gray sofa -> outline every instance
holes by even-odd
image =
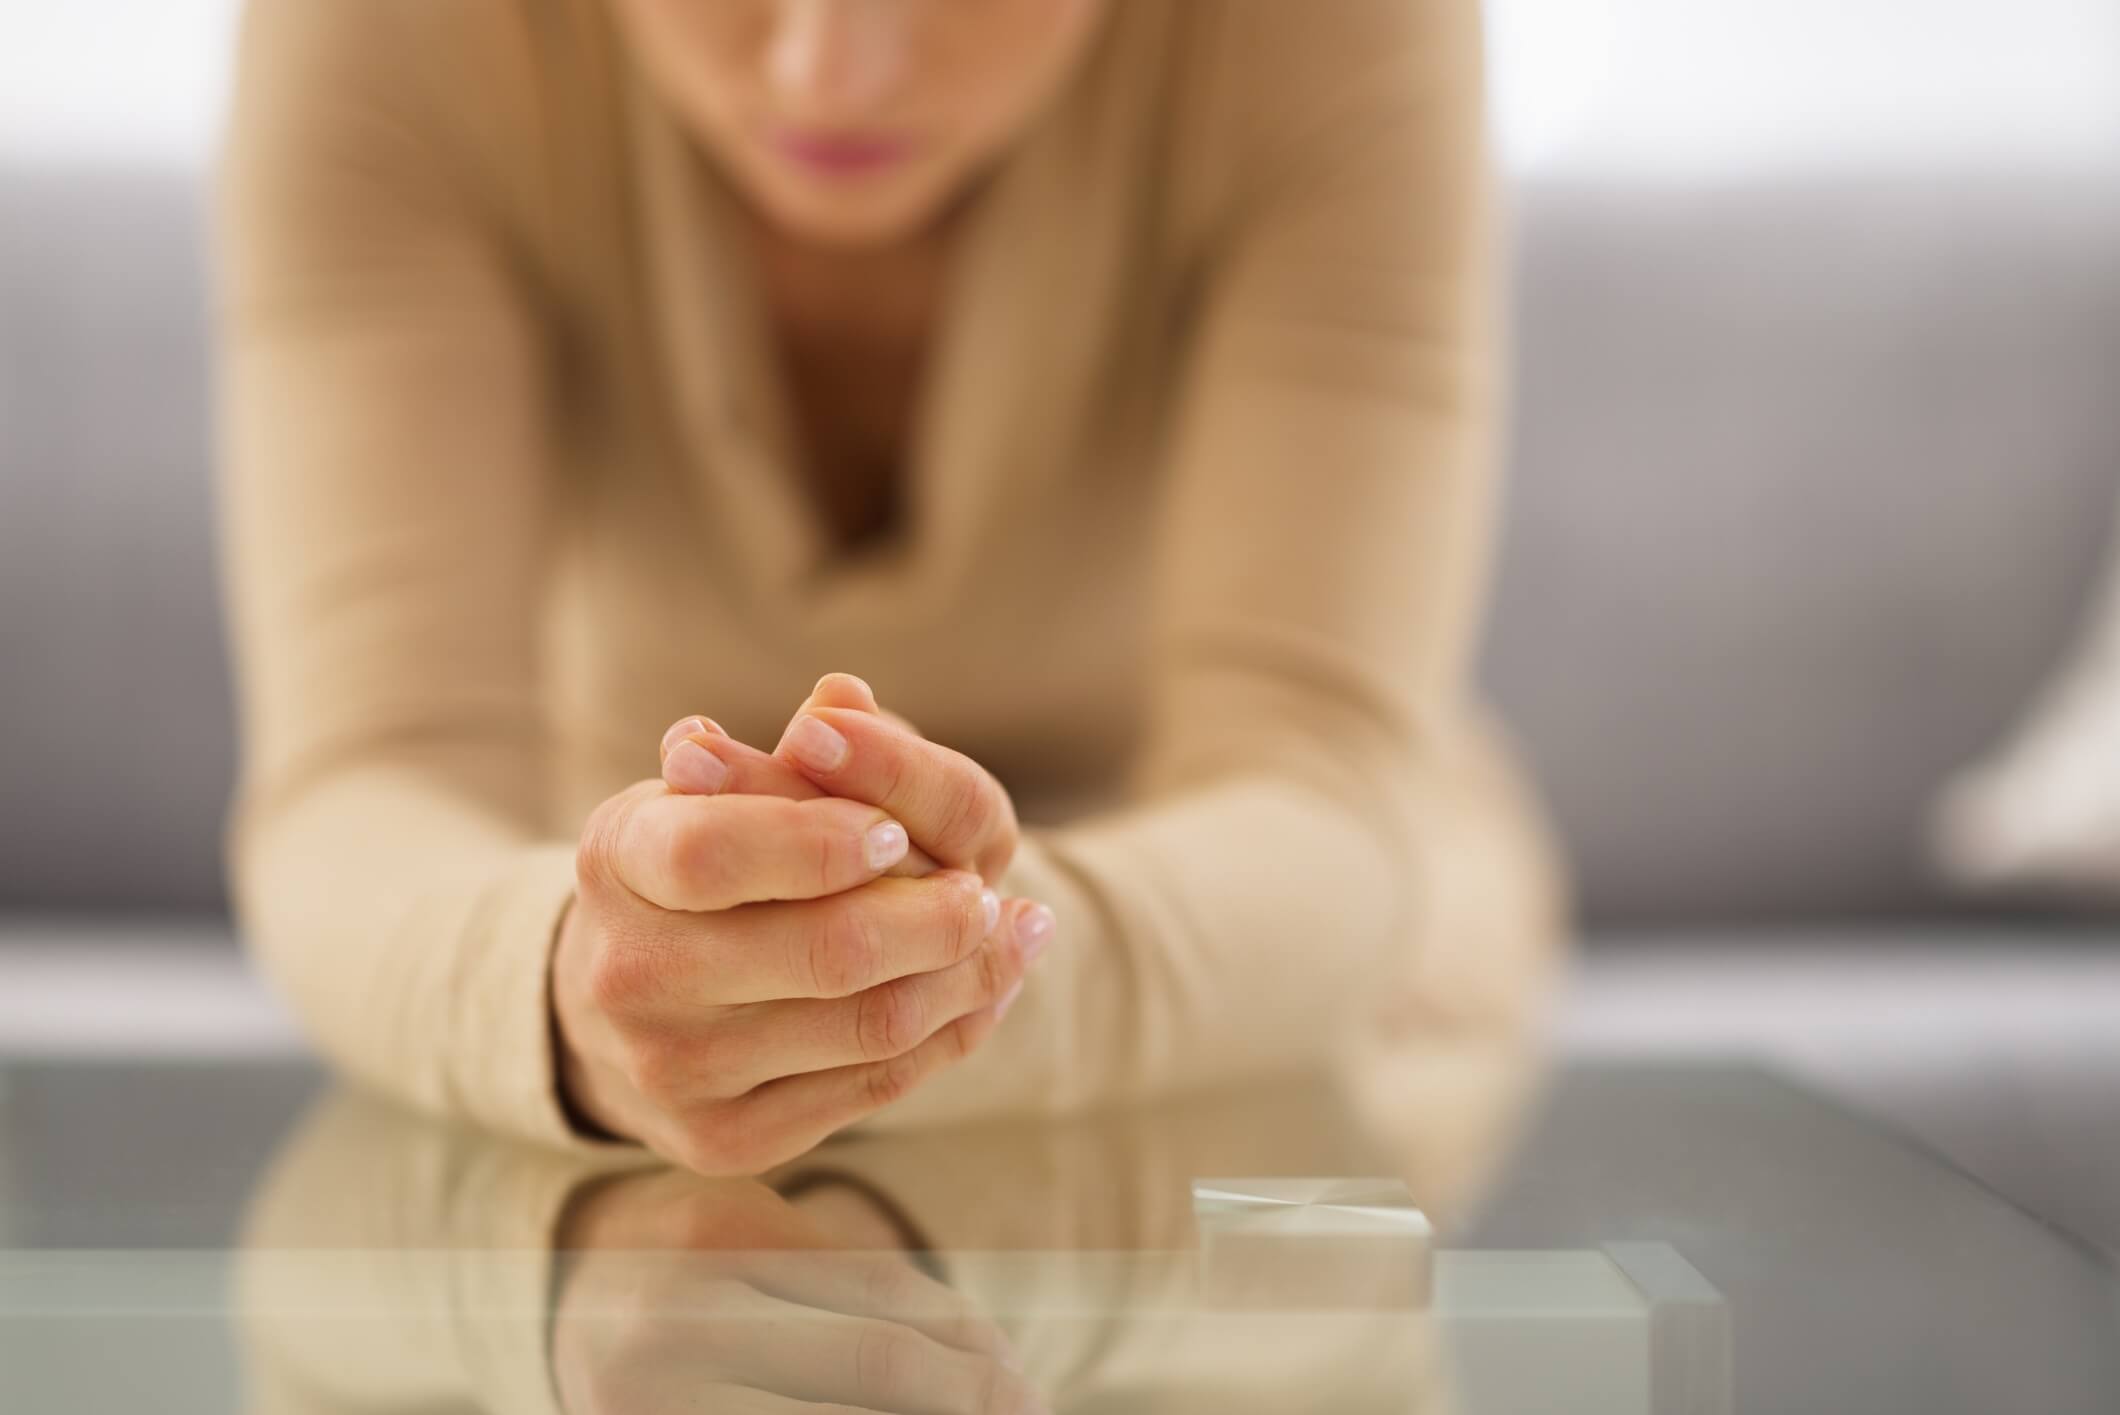
[[[2063,650],[2096,572],[2120,480],[2120,200],[2114,184],[2058,177],[1639,186],[1531,182],[1517,191],[1514,438],[1503,550],[1484,676],[1535,765],[1574,853],[1588,918],[1608,928],[1930,917],[1959,907],[1922,866],[1920,815],[1940,777],[1998,735]],[[210,913],[224,907],[217,839],[234,756],[212,551],[203,199],[198,177],[168,172],[0,169],[0,909]]]

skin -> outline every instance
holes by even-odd
[[[553,968],[553,1004],[566,1100],[585,1127],[638,1141],[706,1175],[753,1173],[798,1154],[967,1056],[999,1022],[1056,925],[1044,906],[992,893],[1018,842],[1014,807],[990,773],[882,712],[865,683],[835,674],[822,681],[772,754],[735,742],[702,716],[676,723],[662,740],[663,776],[618,793],[590,816],[577,851],[578,896],[562,927]],[[962,201],[1077,70],[1109,0],[611,0],[629,44],[667,103],[748,204],[761,280],[807,455],[801,469],[823,522],[848,550],[889,531],[911,409]]]
[[[734,741],[703,717],[680,720],[664,737],[664,777],[621,791],[591,814],[577,851],[578,892],[555,949],[553,993],[564,1087],[576,1112],[591,1128],[641,1141],[667,1158],[706,1175],[752,1174],[793,1157],[966,1057],[1001,1019],[1056,930],[1051,910],[1028,899],[1002,899],[984,884],[1004,871],[1017,845],[1017,822],[1006,792],[983,768],[882,713],[860,679],[830,674],[804,705],[773,755]],[[837,741],[828,757],[809,751],[821,731]]]
[[[699,142],[774,229],[796,242],[848,251],[916,244],[1063,88],[1096,31],[1106,0],[612,0],[623,31],[657,87]],[[824,172],[787,154],[790,138],[888,143],[904,150],[898,160],[856,172]]]
[[[611,0],[631,49],[696,144],[721,169],[751,215],[752,264],[777,340],[783,380],[803,446],[798,470],[820,519],[840,545],[851,550],[885,537],[896,527],[898,475],[966,197],[1077,71],[1110,0]],[[821,167],[794,154],[802,144],[882,145],[890,160],[854,169]]]

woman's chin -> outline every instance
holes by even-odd
[[[778,175],[753,184],[751,198],[769,224],[784,237],[805,245],[849,249],[884,246],[903,242],[935,224],[948,202],[948,191],[909,173],[902,176],[879,175],[862,177],[818,178]]]

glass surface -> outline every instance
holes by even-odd
[[[1545,1077],[1461,1057],[1453,1065],[1342,1086],[1299,1079],[1066,1121],[848,1138],[760,1181],[705,1181],[619,1158],[534,1151],[402,1113],[301,1067],[54,1065],[0,1069],[0,1409],[208,1411],[1071,1411],[2110,1412],[2120,1408],[2120,1278],[2091,1250],[1883,1129],[1757,1070],[1580,1066]]]

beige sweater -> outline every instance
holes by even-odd
[[[1390,1000],[1401,1027],[1521,1007],[1558,927],[1545,838],[1465,686],[1488,543],[1497,388],[1475,0],[1120,0],[1080,75],[983,189],[959,257],[908,460],[908,531],[890,550],[836,559],[792,471],[785,401],[725,189],[641,81],[597,0],[252,0],[222,189],[227,585],[245,721],[245,769],[231,849],[249,940],[336,1062],[422,1106],[558,1142],[572,1139],[556,1102],[546,974],[578,825],[598,799],[655,770],[660,731],[695,710],[766,746],[822,671],[861,673],[889,706],[995,771],[1032,827],[1005,887],[1053,905],[1062,933],[1007,1022],[981,1052],[884,1119],[1057,1109],[1294,1065],[1329,1049],[1352,1000]]]

